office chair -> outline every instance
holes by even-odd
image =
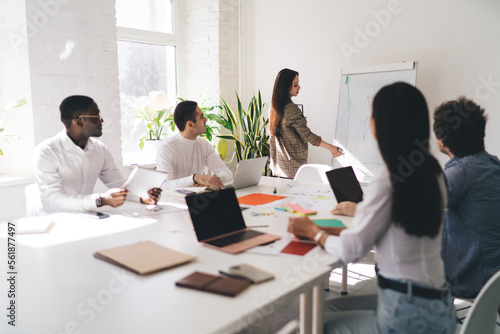
[[[26,216],[37,216],[41,207],[40,194],[39,189],[37,183],[33,183],[28,185],[25,187],[25,194],[26,212]]]
[[[326,176],[326,172],[331,170],[332,168],[331,166],[323,164],[305,164],[300,166],[295,175],[294,180],[321,183],[326,184],[330,184]]]
[[[286,324],[277,332],[274,334],[296,334],[299,327],[299,322],[297,319],[293,319]]]
[[[492,276],[481,290],[479,294],[475,299],[473,304],[460,330],[459,334],[473,334],[477,333],[486,334],[491,334],[495,333],[496,321],[497,315],[500,310],[500,270],[494,275]]]

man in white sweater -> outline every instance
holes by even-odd
[[[167,179],[161,188],[168,189],[183,187],[196,186],[210,187],[214,189],[220,189],[224,187],[223,183],[232,179],[233,175],[207,140],[198,136],[206,132],[206,119],[197,103],[193,101],[183,101],[176,106],[174,113],[174,121],[180,133],[166,139],[159,148],[157,154],[157,170],[167,174]],[[203,174],[206,166],[213,174],[209,175]]]

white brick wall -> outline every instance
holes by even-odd
[[[187,98],[199,101],[201,92],[203,99],[209,98],[213,103],[218,103],[219,94],[220,92],[218,67],[219,53],[218,30],[219,16],[218,7],[219,0],[185,0],[183,10],[184,25],[183,30],[184,59],[186,71],[186,90],[184,93]]]
[[[238,4],[238,0],[184,0],[183,4],[184,14],[183,40],[185,65],[186,69],[186,97],[198,100],[201,92],[204,98],[209,98],[214,103],[220,103],[220,97],[230,100],[238,88],[239,81]]]
[[[34,113],[35,133],[35,145],[61,130],[63,126],[59,119],[59,104],[67,96],[77,94],[88,95],[96,101],[105,120],[102,140],[111,151],[117,163],[121,163],[121,138],[117,55],[116,38],[116,26],[114,1],[97,0],[93,1],[61,0],[26,0],[26,13],[28,20],[28,27],[32,27],[31,36],[28,40]]]
[[[232,105],[235,105],[236,100],[234,92],[239,90],[239,9],[237,0],[220,0],[219,42],[220,46],[219,71],[220,79],[220,96]]]
[[[237,104],[234,92],[239,90],[239,14],[238,0],[184,0],[184,27],[183,31],[184,57],[186,72],[186,90],[184,97],[199,101],[201,92],[203,100],[209,98],[212,104],[221,104],[220,97],[224,98],[233,108]],[[230,148],[229,159],[233,151],[233,143],[229,142]],[[229,167],[234,171],[236,163],[236,159]]]

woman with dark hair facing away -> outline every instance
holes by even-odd
[[[455,333],[456,313],[449,288],[445,279],[443,263],[440,254],[443,219],[446,202],[446,187],[441,167],[428,150],[430,129],[428,108],[423,95],[413,86],[400,82],[383,87],[374,98],[371,122],[371,130],[378,143],[386,168],[370,185],[365,194],[364,200],[358,204],[351,227],[333,235],[326,232],[307,218],[290,218],[288,231],[314,240],[329,253],[339,258],[344,263],[355,262],[363,258],[370,249],[374,248],[377,265],[378,295],[361,295],[330,300],[326,303],[325,333]]]
[[[335,158],[343,154],[339,148],[324,141],[307,127],[307,122],[298,106],[292,102],[291,98],[298,95],[300,90],[299,79],[299,73],[290,69],[283,69],[278,74],[275,81],[270,112],[270,158],[273,175],[288,178],[293,178],[300,166],[307,163],[308,149],[308,143],[317,146],[322,147],[330,151]]]

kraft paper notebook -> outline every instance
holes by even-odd
[[[155,272],[187,263],[193,261],[196,257],[185,254],[165,247],[150,241],[143,241],[133,244],[99,251],[94,254],[95,257],[108,262],[128,269],[141,275],[149,274]]]

